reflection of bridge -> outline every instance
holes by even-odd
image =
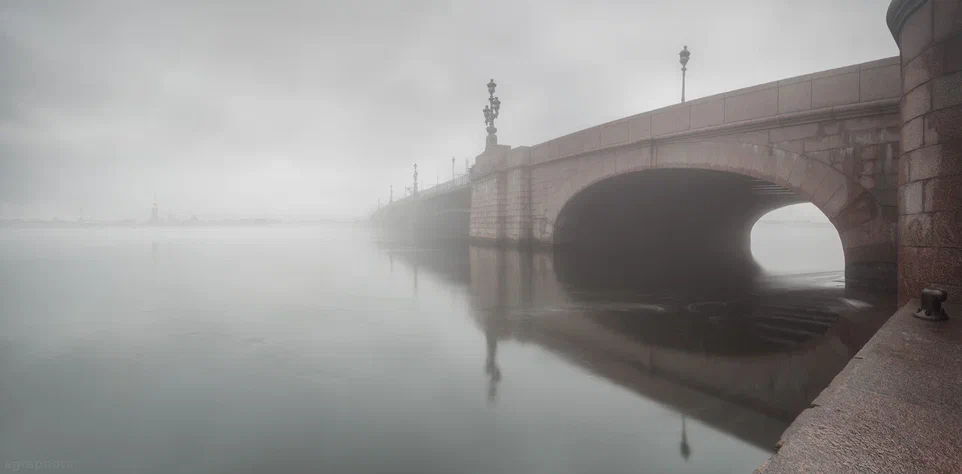
[[[594,255],[606,252],[615,259],[629,254],[659,264],[685,259],[685,263],[744,264],[752,225],[762,213],[790,202],[811,202],[823,211],[839,231],[845,255],[846,280],[850,285],[892,289],[898,284],[901,301],[914,296],[927,284],[948,287],[952,299],[962,295],[962,255],[958,237],[962,232],[958,211],[962,208],[962,168],[953,164],[958,161],[961,100],[958,91],[959,59],[948,54],[959,49],[957,44],[935,47],[959,32],[954,10],[945,11],[945,19],[933,11],[958,3],[900,0],[893,2],[890,24],[902,49],[901,56],[800,76],[707,97],[624,118],[532,146],[510,147],[491,141],[472,169],[470,188],[451,186],[451,192],[389,206],[377,214],[378,221],[420,229],[442,229],[445,235],[499,243],[573,246]],[[901,29],[909,17],[914,18],[909,43],[903,43]]]
[[[555,270],[559,262],[549,253],[476,246],[439,251],[400,251],[395,258],[426,271],[469,285],[474,316],[485,336],[488,355],[482,370],[490,379],[489,396],[496,397],[500,379],[512,361],[498,358],[497,345],[510,341],[536,344],[610,381],[768,450],[791,420],[804,409],[893,309],[884,303],[867,310],[856,310],[843,298],[859,298],[858,290],[837,288],[796,293],[770,289],[748,282],[720,292],[713,288],[694,288],[682,295],[651,294],[636,302],[587,288],[580,282],[570,282]]]

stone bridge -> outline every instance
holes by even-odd
[[[839,233],[845,254],[847,284],[897,290],[903,304],[929,285],[948,290],[950,301],[962,301],[962,53],[962,8],[956,0],[893,0],[888,13],[888,23],[901,52],[899,56],[801,76],[707,97],[616,120],[533,146],[491,145],[479,156],[471,172],[470,193],[463,187],[422,200],[392,205],[376,213],[376,220],[424,229],[445,228],[447,235],[490,243],[565,247],[614,267],[651,267],[697,274],[699,266],[750,269],[749,243],[751,226],[765,212],[790,203],[811,202],[825,213]]]
[[[824,212],[839,232],[845,253],[847,281],[851,284],[894,288],[896,282],[898,169],[901,87],[899,58],[890,58],[764,84],[687,102],[610,122],[530,147],[491,146],[478,157],[473,171],[469,237],[484,242],[564,246],[616,263],[628,261],[686,269],[705,265],[750,266],[750,232],[756,220],[768,211],[795,202],[811,202]]]

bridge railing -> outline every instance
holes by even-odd
[[[427,198],[442,194],[470,185],[470,174],[463,174],[452,179],[418,191],[417,195],[411,194],[394,201],[388,205],[401,203],[423,198]]]
[[[467,185],[470,183],[469,175],[466,174],[458,176],[450,180],[435,185],[435,186],[419,191],[418,197],[428,197],[448,192]]]

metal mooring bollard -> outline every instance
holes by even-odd
[[[947,300],[948,293],[944,290],[931,288],[924,288],[921,293],[921,307],[912,315],[918,318],[933,321],[939,321],[946,320],[949,318],[941,304]]]

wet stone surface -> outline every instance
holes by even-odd
[[[951,320],[940,322],[924,321],[910,316],[918,307],[918,300],[913,300],[897,312],[862,349],[845,368],[815,400],[812,408],[805,410],[783,435],[778,453],[759,470],[767,472],[962,472],[962,381],[962,305],[946,305]]]

